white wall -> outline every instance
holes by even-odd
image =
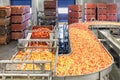
[[[0,0],[0,6],[3,6],[10,5],[10,0]]]

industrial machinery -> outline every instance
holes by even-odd
[[[58,45],[58,37],[55,37],[57,31],[56,30],[49,33],[51,37],[47,39],[31,39],[32,33],[35,31],[28,31],[28,34],[26,38],[24,39],[20,39],[19,42],[18,47],[18,51],[21,51],[27,54],[22,54],[26,57],[22,58],[24,59],[19,60],[19,58],[16,58],[15,62],[14,59],[17,54],[10,60],[4,60],[0,61],[1,65],[3,65],[3,67],[1,69],[0,75],[2,78],[2,80],[8,79],[6,78],[13,79],[17,77],[24,76],[28,79],[30,80],[31,78],[36,80],[38,79],[47,80],[109,80],[109,74],[112,68],[113,61],[113,57],[109,53],[102,44],[100,44],[103,49],[107,54],[105,55],[109,56],[109,59],[111,59],[111,63],[105,67],[99,70],[87,73],[79,74],[74,74],[74,76],[71,72],[72,75],[62,74],[64,75],[57,75],[59,74],[58,71],[56,70],[60,69],[61,72],[63,68],[64,69],[68,69],[68,73],[72,68],[74,70],[75,66],[76,66],[76,70],[83,65],[78,65],[78,66],[76,65],[79,59],[80,56],[84,56],[82,55],[80,55],[79,52],[76,51],[79,49],[73,49],[74,45],[78,46],[79,48],[79,44],[76,44],[72,42],[77,41],[82,37],[84,37],[84,39],[87,35],[86,36],[82,36],[77,39],[72,38],[77,36],[77,35],[75,36],[76,32],[80,30],[88,34],[87,31],[89,32],[91,36],[93,36],[93,37],[98,44],[101,43],[97,40],[98,39],[94,37],[92,32],[86,28],[87,27],[91,29],[92,31],[96,30],[100,39],[98,40],[104,41],[111,40],[107,39],[106,38],[106,34],[104,34],[104,31],[99,31],[98,26],[95,30],[93,26],[99,24],[99,28],[102,24],[102,29],[104,29],[102,23],[101,25],[98,21],[96,24],[91,22],[92,23],[85,23],[71,24],[70,27],[63,29],[64,30],[69,33],[63,33],[67,35],[66,37],[65,35],[65,40],[63,40],[63,42],[67,42],[71,53],[67,54],[58,55],[60,48],[59,50],[60,45]],[[39,56],[39,51],[41,51],[36,49],[44,49],[48,51],[52,52],[55,54],[51,54],[47,52],[48,55],[54,56],[54,58],[48,57],[52,59],[53,60],[47,59],[49,60],[38,60]],[[32,55],[34,56],[31,57],[35,57],[35,60],[33,60],[29,61],[30,58],[29,58],[36,50],[37,52],[37,56]],[[38,44],[47,44],[47,46],[41,46],[35,45],[36,46],[31,46],[29,45],[33,43]],[[77,52],[76,57],[79,56],[78,59],[72,59],[76,56],[72,57],[71,55],[74,55],[75,52]],[[29,69],[23,67],[27,64],[30,64],[30,66],[33,66]],[[82,29],[84,30],[78,29],[78,27],[85,27],[85,31],[84,28]],[[13,69],[9,69],[10,66],[13,66],[12,68],[14,68],[14,70]],[[69,63],[71,66],[70,69],[66,67],[69,67]],[[115,48],[117,46],[118,48],[118,45],[114,44]],[[64,61],[63,62],[63,66],[61,60],[66,60]],[[71,33],[71,31],[74,31],[74,32],[75,33]],[[47,67],[44,65],[49,64]],[[48,56],[45,53],[46,57]],[[86,38],[86,40],[90,40],[88,39]],[[72,63],[74,64],[71,65],[71,63]],[[72,27],[73,25],[74,27],[74,28]],[[89,49],[92,50],[92,49],[93,48]],[[68,66],[65,65],[68,64]],[[84,55],[87,56],[89,55]],[[71,57],[66,57],[69,56]],[[45,56],[44,58],[46,59]],[[75,61],[76,63],[73,62]],[[16,68],[15,68],[14,67],[18,67]],[[106,24],[105,22],[104,24]],[[75,31],[73,30],[77,30]],[[81,32],[80,34],[82,34]],[[104,40],[103,38],[104,36]],[[113,45],[112,43],[111,45]],[[81,47],[83,47],[82,45]],[[43,52],[42,54],[44,54]],[[24,55],[28,55],[26,56]],[[49,69],[48,67],[49,65]],[[61,66],[62,68],[60,68]],[[72,71],[74,72],[76,71]],[[56,74],[57,72],[58,74]],[[108,26],[108,23],[107,24]],[[87,51],[86,52],[87,54]],[[102,56],[102,53],[101,54]],[[102,57],[103,59],[103,56]],[[83,63],[84,65],[84,62]],[[23,65],[20,65],[21,64]]]
[[[28,60],[28,59],[33,51],[36,49],[48,49],[48,51],[52,51],[54,52],[56,56],[55,61],[56,61],[57,61],[58,49],[58,45],[57,47],[58,40],[56,39],[56,35],[57,35],[54,27],[49,33],[50,33],[50,37],[47,39],[31,39],[33,31],[34,32],[39,32],[39,29],[38,31],[34,30],[28,30],[27,33],[28,33],[26,38],[24,39],[19,39],[18,42],[18,52],[10,59],[12,60],[1,60],[0,63],[2,67],[1,66],[1,70],[0,74],[2,75],[0,75],[2,80],[12,79],[11,80],[16,79],[16,77],[22,78],[23,77],[27,78],[25,79],[30,79],[32,78],[36,80],[38,76],[38,79],[40,79],[40,78],[44,80],[44,79],[51,80],[52,80],[52,76],[55,70],[52,70],[52,61],[48,60]],[[27,65],[28,65],[31,64],[33,68],[31,69],[33,70],[23,70],[23,68]],[[47,46],[29,46],[34,43],[37,44],[47,44]],[[26,52],[28,53],[26,54],[21,55],[21,57],[16,58],[17,55],[19,55],[19,52],[23,52],[27,53]],[[48,70],[45,69],[45,65],[48,65],[50,69]],[[37,70],[35,69],[35,65],[37,65],[39,70]],[[56,67],[56,62],[54,64],[54,67]],[[45,32],[44,30],[43,32]],[[23,59],[20,59],[21,58]]]
[[[55,16],[46,16],[44,15],[44,11],[37,11],[37,25],[54,25],[54,27],[57,23],[57,17]]]
[[[106,48],[108,47],[115,51],[115,53],[111,53],[111,54],[114,58],[115,62],[119,69],[120,67],[120,52],[119,54],[120,48],[120,42],[119,44],[120,36],[120,26],[118,25],[92,25],[88,27],[95,33],[95,34],[101,42],[101,44],[102,42],[104,46],[108,46]]]
[[[64,25],[59,27],[58,31],[59,29],[59,54],[69,54],[71,51],[70,46],[69,35],[68,26],[65,22]]]

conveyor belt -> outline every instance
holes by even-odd
[[[99,31],[102,36],[104,36],[104,38],[105,38],[107,43],[112,45],[112,46],[114,49],[119,55],[120,57],[120,52],[119,54],[120,50],[120,42],[115,39],[110,33],[108,30],[101,30],[103,31]]]
[[[117,66],[120,67],[120,42],[111,35],[109,30],[103,30],[99,31],[99,33],[102,37],[103,35],[103,37],[106,41],[107,45],[108,45],[112,48],[114,48],[112,49],[116,52],[117,56],[115,58],[117,57],[119,59],[115,62],[119,65]]]
[[[63,69],[64,71],[63,70],[63,74],[61,74],[59,72],[58,74],[59,77],[57,78],[59,78],[60,77],[58,80],[75,80],[73,79],[78,80],[89,80],[87,79],[94,80],[107,80],[109,72],[111,71],[113,60],[111,56],[110,56],[112,60],[112,63],[103,69],[98,69],[100,70],[96,72],[95,70],[95,72],[92,70],[90,70],[94,72],[90,72],[90,74],[82,74],[80,73],[76,74],[77,70],[78,71],[77,69],[81,67],[84,67],[84,65],[79,65],[82,63],[84,64],[85,63],[84,61],[88,61],[86,60],[84,60],[84,57],[83,60],[83,62],[81,62],[77,65],[75,63],[79,62],[77,61],[82,61],[81,55],[82,57],[84,53],[85,54],[84,50],[83,53],[80,55],[78,55],[80,51],[79,51],[78,47],[77,50],[73,50],[70,55],[62,56],[57,57],[59,58],[59,59],[58,63],[62,63],[57,65],[60,65],[59,66],[59,67],[57,66],[57,70],[58,68],[61,73]],[[85,27],[83,28],[87,29],[89,25],[93,25],[93,23],[87,23],[89,24],[85,23],[80,23],[76,24],[72,24],[71,26],[73,25],[75,27]],[[76,42],[79,41],[80,37],[81,39],[80,35],[78,40],[78,38],[74,39],[74,38],[72,39],[74,43],[74,46],[78,45],[77,46],[81,45],[79,43],[77,44],[76,45],[75,40]],[[72,72],[72,70],[75,70],[76,68],[75,74],[72,73],[69,74],[64,73],[64,72],[68,70],[69,73],[71,71]],[[66,66],[67,63],[72,64],[70,63],[74,63],[70,66],[71,65]],[[83,69],[79,69],[81,73],[81,70],[84,70],[85,68],[81,68]],[[59,76],[59,74],[61,75],[63,75],[65,76],[62,76],[62,78]],[[99,53],[98,55],[101,53],[100,57],[102,54],[101,52],[97,52]],[[95,61],[96,61],[93,57],[92,61]],[[104,58],[104,54],[101,58]],[[86,69],[88,69],[89,66],[87,66]],[[90,54],[89,53],[87,54],[86,55],[86,56]],[[94,53],[90,53],[93,55],[94,55]],[[88,32],[87,36],[88,35],[90,36]],[[72,56],[75,54],[75,57]],[[70,56],[71,54],[71,57],[66,57],[69,56]],[[95,24],[99,24],[101,23],[97,23]],[[84,32],[84,31],[85,30],[81,31]],[[91,38],[94,39],[94,37]],[[74,49],[74,47],[71,48]],[[83,50],[83,49],[84,48],[80,49]],[[93,69],[93,67],[90,68]],[[72,33],[71,34],[73,37]],[[78,35],[73,35],[76,36]],[[86,39],[85,36],[84,38]],[[101,46],[104,48],[102,45]],[[76,51],[78,50],[79,52]],[[92,63],[91,66],[93,65]],[[71,44],[73,44],[72,42]],[[101,49],[100,47],[99,49]],[[92,57],[91,55],[90,57]],[[73,57],[73,61],[72,59]],[[105,61],[107,61],[106,59]],[[99,62],[95,62],[97,63]],[[86,63],[85,65],[87,65]],[[95,48],[94,49],[95,51]]]

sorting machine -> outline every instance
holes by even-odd
[[[56,73],[56,67],[58,59],[59,53],[60,53],[59,50],[60,50],[59,47],[61,47],[58,41],[59,41],[58,39],[57,32],[58,32],[56,28],[55,30],[50,32],[50,39],[31,39],[31,36],[33,31],[28,31],[28,34],[26,38],[24,39],[19,39],[18,44],[18,51],[22,51],[24,52],[28,50],[26,49],[30,49],[29,54],[25,57],[23,61],[17,60],[12,60],[17,54],[14,55],[11,60],[1,60],[0,63],[2,67],[0,69],[1,69],[0,74],[2,80],[12,79],[10,80],[16,79],[16,78],[20,80],[28,78],[26,79],[31,80],[31,79],[35,80],[39,79],[44,80],[109,80],[109,74],[112,68],[112,65],[113,63],[106,68],[104,69],[93,73],[81,75],[71,76],[58,76],[54,73]],[[50,46],[48,48],[51,52],[54,48],[55,58],[54,69],[53,71],[51,67],[52,65],[52,61],[40,60],[42,61],[28,61],[27,59],[30,55],[33,49],[36,48],[44,48],[46,47],[40,47],[36,46],[32,47],[27,44],[32,43],[30,42],[40,43],[44,42],[48,44]],[[116,53],[117,53],[119,58],[120,58],[119,55],[120,56],[118,52],[119,52],[120,48],[118,44],[119,44],[119,39],[114,39],[114,37],[110,34],[111,30],[114,30],[111,28],[115,28],[116,26],[112,25],[89,25],[89,29],[96,33],[97,31],[97,35],[100,41],[104,42],[104,41],[112,45],[110,45],[114,50],[115,48]],[[18,64],[22,65],[21,68],[26,64],[31,64],[33,65],[33,69],[31,70],[24,70],[20,69],[18,70],[15,68],[19,65]],[[51,70],[45,70],[45,64],[46,64],[49,63],[50,69]],[[34,64],[39,66],[40,68],[40,70],[35,70],[34,68]],[[67,34],[68,36],[68,40],[62,41],[64,42],[68,41],[69,45],[70,43],[69,38],[69,34]],[[67,31],[68,31],[68,28],[64,29]],[[104,46],[103,46],[108,53],[109,53]],[[112,56],[109,54],[112,59],[113,60]],[[120,62],[117,63],[120,64]],[[21,76],[22,78],[20,78]],[[118,28],[118,25],[117,27]],[[70,48],[70,45],[69,46]]]
[[[114,60],[118,68],[120,68],[120,41],[119,43],[120,39],[120,26],[118,25],[90,25],[89,28],[94,32],[92,33],[96,33],[95,34],[101,42],[102,44],[103,42],[104,46],[108,46],[105,48],[110,49],[110,48],[115,51],[115,53],[111,53],[111,54],[114,58]]]
[[[50,32],[50,36],[49,39],[31,39],[32,33],[33,32],[40,32],[35,30],[30,30],[26,31],[27,35],[25,39],[20,39],[18,40],[18,44],[17,48],[18,50],[14,56],[13,54],[13,58],[12,56],[11,60],[1,60],[0,62],[1,66],[0,70],[1,68],[0,75],[2,80],[12,79],[10,80],[16,79],[16,76],[19,80],[20,78],[20,77],[24,79],[23,77],[26,77],[24,78],[30,80],[31,78],[35,80],[36,80],[38,79],[34,77],[41,77],[42,80],[46,79],[48,80],[52,80],[52,76],[55,71],[56,67],[56,64],[54,64],[54,68],[55,67],[53,71],[52,68],[52,61],[42,60],[27,60],[28,58],[31,54],[34,48],[35,49],[42,48],[42,49],[46,48],[44,49],[49,49],[49,51],[54,51],[54,52],[56,56],[55,61],[56,61],[55,63],[57,62],[58,50],[59,47],[57,46],[58,44],[57,35],[56,31],[58,30],[54,28],[56,27],[54,27]],[[28,52],[28,53],[24,58],[23,60],[18,60],[20,59],[14,60],[14,59],[18,53],[20,51],[24,52]],[[32,43],[45,43],[49,46],[43,47],[45,46],[30,46],[28,45]],[[25,64],[29,64],[33,65],[33,69],[31,70],[23,70],[23,68]],[[45,65],[48,64],[49,64],[50,69],[49,70],[45,70]],[[40,70],[35,70],[35,66],[34,65],[40,66],[39,67]],[[19,69],[16,68],[19,66]]]

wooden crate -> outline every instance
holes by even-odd
[[[44,9],[56,9],[56,1],[44,1]]]
[[[85,14],[88,15],[93,15],[94,14],[95,16],[96,12],[96,9],[92,8],[94,9],[91,8],[89,9],[85,9]]]
[[[97,14],[100,15],[106,15],[107,13],[107,9],[102,9],[98,8],[97,10]]]
[[[7,7],[0,7],[0,18],[5,18],[11,16],[11,8],[6,6]]]
[[[25,8],[26,13],[30,13],[30,6],[28,5],[26,5]]]
[[[85,15],[85,19],[90,20],[92,19],[96,19],[96,15]]]
[[[71,12],[71,11],[78,12],[82,12],[82,5],[69,5],[68,7],[68,11]]]
[[[54,29],[52,25],[49,25],[45,26],[33,26],[32,30],[35,32],[32,32],[32,34],[31,38],[34,39],[46,39],[50,38],[50,31],[54,31],[52,30]],[[42,30],[42,31],[41,32],[41,30]]]
[[[116,23],[117,19],[117,14],[108,14],[107,16],[107,20],[110,21],[115,21]]]
[[[10,42],[11,38],[10,39],[10,34],[3,34],[5,35],[0,35],[0,44],[6,44]]]
[[[11,31],[22,31],[26,29],[26,23],[24,22],[25,23],[16,24],[12,24],[11,27]]]
[[[107,5],[107,9],[117,9],[117,4],[113,3],[108,3]]]
[[[14,31],[16,32],[11,32],[11,39],[13,40],[17,40],[25,37],[25,31]]]
[[[14,23],[22,23],[26,20],[26,16],[24,15],[15,15],[11,17],[11,22]]]
[[[0,26],[0,35],[2,35],[7,34],[11,32],[11,26]]]
[[[25,16],[25,21],[29,19],[30,19],[31,16],[30,13],[26,13]]]
[[[96,4],[92,3],[85,3],[85,8],[88,9],[96,9],[97,5],[96,7]]]
[[[12,16],[14,14],[22,14],[26,13],[25,7],[23,6],[11,6],[11,12]]]
[[[12,15],[11,20],[12,23],[22,23],[29,19],[30,19],[30,13],[26,13],[23,15]]]
[[[68,17],[77,18],[82,18],[82,12],[69,12],[68,15]]]
[[[10,25],[10,21],[11,23],[10,18],[11,17],[7,18],[0,18],[0,26],[6,26]]]
[[[97,8],[104,9],[108,8],[107,7],[107,4],[105,3],[97,3]]]
[[[105,15],[97,15],[97,20],[100,21],[107,21],[107,16]]]
[[[68,24],[77,23],[82,22],[82,21],[81,17],[80,19],[72,18],[68,18]]]
[[[107,12],[109,14],[117,14],[117,9],[108,9]]]
[[[56,16],[56,9],[45,9],[44,12],[45,15],[48,16]]]

